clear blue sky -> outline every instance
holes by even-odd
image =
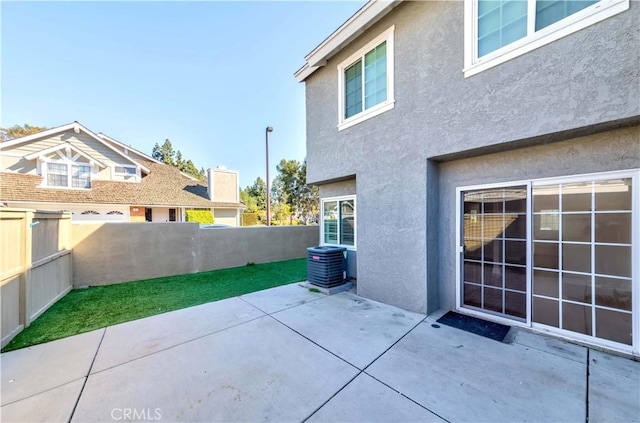
[[[1,6],[1,127],[25,123],[52,128],[76,120],[95,132],[103,132],[150,155],[155,142],[161,143],[167,138],[200,168],[222,164],[239,171],[242,188],[265,174],[264,127],[273,126],[275,130],[270,136],[271,175],[275,177],[275,165],[281,158],[301,160],[305,157],[305,117],[304,84],[298,84],[292,74],[304,63],[303,57],[361,7],[365,1],[313,2],[3,2]]]

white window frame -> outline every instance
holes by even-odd
[[[338,76],[338,123],[337,127],[339,131],[350,127],[394,108],[395,103],[394,94],[394,34],[395,26],[392,26],[378,36],[356,52],[343,61],[337,66]],[[363,99],[363,110],[355,115],[345,119],[345,71],[360,59],[364,67],[364,56],[373,49],[386,41],[387,79],[387,100],[364,110],[365,104]],[[365,96],[365,87],[363,83],[362,90]]]
[[[112,175],[116,176],[123,177],[125,181],[135,181],[137,182],[140,178],[140,174],[139,169],[135,166],[119,164],[112,165]],[[128,169],[133,169],[135,173],[118,172],[117,169],[118,167]]]
[[[83,190],[90,190],[93,180],[93,167],[91,163],[77,162],[71,160],[65,157],[60,160],[54,160],[50,159],[42,160],[40,167],[43,178],[41,186],[44,187],[54,189]],[[67,186],[53,186],[48,184],[48,163],[63,165],[67,166]],[[73,166],[85,166],[89,167],[89,187],[73,187]]]
[[[527,35],[521,39],[500,48],[478,59],[477,37],[478,31],[478,0],[465,0],[464,11],[465,66],[463,70],[464,76],[466,78],[474,75],[529,52],[594,24],[629,9],[629,0],[601,0],[597,3],[566,17],[555,23],[535,32],[536,0],[528,0],[527,27]]]
[[[640,185],[640,169],[623,170],[576,175],[512,181],[490,184],[457,187],[456,191],[455,244],[456,272],[456,310],[462,313],[488,320],[509,325],[529,328],[537,332],[552,334],[564,339],[582,342],[589,345],[595,345],[632,354],[640,354],[640,261],[632,259],[632,322],[633,346],[626,345],[593,336],[585,335],[563,329],[549,327],[532,321],[532,283],[531,279],[533,266],[531,253],[533,240],[531,220],[533,216],[532,203],[532,188],[536,186],[625,178],[632,178],[632,224],[631,253],[632,257],[637,257],[640,253]],[[462,273],[462,235],[460,226],[462,217],[462,193],[470,190],[508,187],[518,185],[527,186],[527,283],[527,317],[525,322],[463,307],[461,283]]]
[[[357,244],[357,204],[356,195],[346,195],[348,196],[328,197],[320,199],[320,245],[344,247],[349,250],[356,250]],[[348,200],[353,200],[354,208],[354,245],[348,245],[337,243],[336,244],[330,243],[326,243],[324,240],[324,215],[325,203],[334,201],[338,202]],[[338,231],[337,236],[338,242],[340,241],[341,231],[340,218],[338,218]],[[338,207],[339,211],[340,207]]]
[[[137,172],[137,168],[135,166],[121,165],[115,165],[114,168],[114,172],[116,175],[131,176],[135,176]],[[135,172],[133,173],[123,172],[119,172],[118,169],[119,168],[127,169],[131,169]]]

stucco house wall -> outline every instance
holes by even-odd
[[[456,285],[451,260],[455,259],[451,248],[452,190],[456,184],[471,180],[486,181],[514,180],[523,177],[593,172],[599,169],[640,168],[638,129],[640,101],[637,67],[640,60],[640,37],[640,4],[633,1],[627,11],[468,78],[464,78],[463,2],[404,2],[345,47],[306,79],[308,181],[321,185],[321,196],[339,188],[335,181],[355,176],[357,182],[358,294],[418,312],[431,312],[451,305],[451,287]],[[338,64],[394,24],[395,108],[338,132]],[[591,135],[619,137],[614,130],[621,127],[627,141],[612,142],[623,150],[596,150],[594,142],[571,139]],[[529,160],[530,151],[517,149],[537,146],[536,155],[556,159],[548,165]],[[510,150],[504,157],[512,161],[492,169],[496,157],[484,155]],[[575,160],[567,161],[562,155],[570,154]]]

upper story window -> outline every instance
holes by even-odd
[[[46,165],[46,176],[47,186],[52,187],[90,188],[90,180],[91,168],[89,165],[49,162]]]
[[[115,172],[116,174],[127,175],[136,175],[136,169],[135,167],[121,166],[115,166]]]
[[[356,217],[355,208],[355,196],[344,197],[322,200],[322,211],[321,236],[322,244],[340,245],[347,247],[355,247],[356,243],[356,228],[355,221]]]
[[[535,49],[628,9],[630,0],[465,0],[465,78]]]
[[[338,65],[339,89],[339,110],[338,129],[341,130],[386,111],[394,107],[393,82],[393,36],[394,28],[393,26]]]

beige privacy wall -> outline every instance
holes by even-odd
[[[319,240],[318,226],[268,227],[252,227],[213,229],[200,229],[198,224],[190,223],[79,223],[72,226],[73,260],[73,274],[74,286],[95,286],[137,280],[241,266],[251,263],[264,263],[306,257],[306,248],[317,245]]]

